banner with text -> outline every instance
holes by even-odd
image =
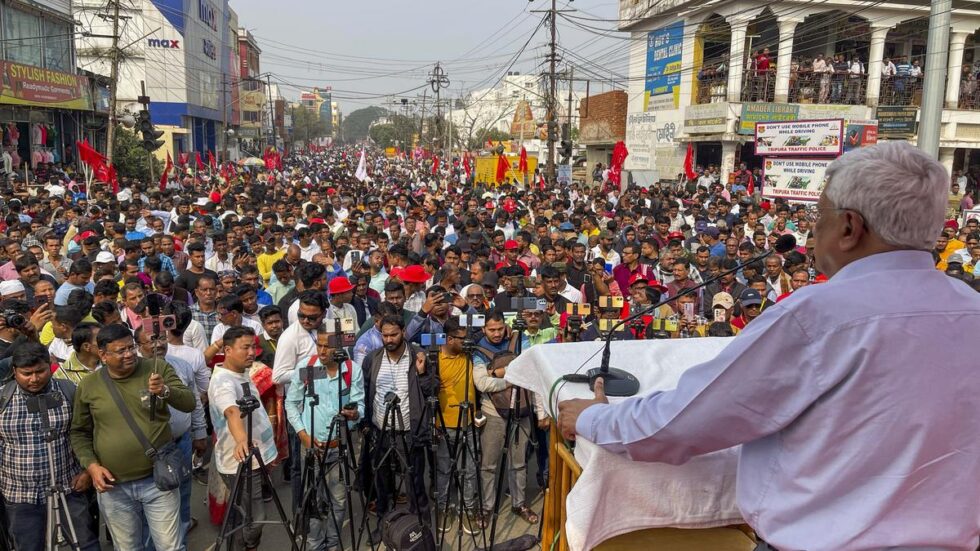
[[[679,105],[679,99],[684,33],[684,22],[680,21],[665,27],[649,32],[647,38],[647,55],[645,80],[644,111],[668,109],[676,109]]]
[[[92,105],[89,81],[86,76],[65,73],[6,61],[2,61],[3,70],[2,87],[0,91],[0,103],[5,104],[36,106],[88,111],[92,110]]]
[[[830,119],[826,120],[806,120],[783,122],[757,122],[755,137],[756,145],[755,154],[761,156],[804,155],[829,156],[839,156],[842,150],[844,122],[840,119]]]
[[[764,181],[763,195],[769,197],[779,197],[791,200],[804,201],[817,201],[826,183],[825,171],[834,159],[802,159],[780,158],[765,158],[764,163],[763,177]]]

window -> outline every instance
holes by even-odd
[[[40,21],[39,17],[8,7],[4,9],[3,36],[5,40],[5,58],[10,61],[38,67],[42,66],[42,48],[38,47],[40,43],[39,39],[40,33]]]
[[[73,72],[71,60],[71,28],[68,24],[44,18],[43,23],[44,62],[47,69],[69,73]]]

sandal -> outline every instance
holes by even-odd
[[[512,508],[512,513],[520,517],[524,520],[530,524],[536,524],[540,521],[538,515],[525,505],[520,507]]]

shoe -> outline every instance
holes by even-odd
[[[448,532],[453,528],[457,521],[457,512],[451,509],[444,516],[442,515],[443,505],[438,508],[439,513],[437,515],[437,529],[440,534],[444,534]]]
[[[467,513],[466,518],[463,524],[463,529],[465,533],[469,535],[478,534],[487,528],[487,524],[485,518],[481,513]]]
[[[197,519],[192,517],[190,520],[188,529],[187,531],[189,532],[194,530],[198,525],[198,521]]]
[[[539,516],[526,506],[522,506],[520,507],[512,507],[511,512],[518,516],[527,522],[533,525],[539,523]]]

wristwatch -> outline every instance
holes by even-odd
[[[164,385],[163,391],[159,397],[162,399],[168,399],[170,394],[170,390],[168,385]]]

